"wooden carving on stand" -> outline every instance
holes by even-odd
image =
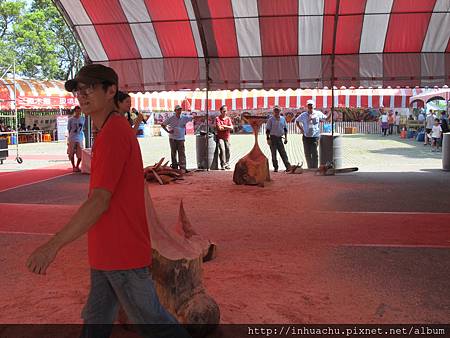
[[[162,305],[183,324],[218,324],[220,320],[220,310],[214,299],[207,294],[202,282],[202,262],[214,258],[216,250],[216,245],[204,238],[193,229],[186,215],[182,201],[180,205],[178,222],[173,227],[167,227],[161,224],[156,214],[150,194],[146,184],[146,212],[152,244],[153,253],[152,274],[159,299]]]
[[[256,116],[249,116],[245,118],[253,128],[253,133],[255,137],[255,144],[251,151],[237,162],[233,175],[233,180],[236,184],[240,185],[244,184],[249,185],[255,185],[264,186],[264,183],[270,181],[269,166],[268,160],[261,150],[258,144],[258,132],[262,123],[266,121],[266,117]]]

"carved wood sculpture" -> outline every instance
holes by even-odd
[[[165,227],[159,220],[146,184],[146,211],[153,251],[152,275],[161,304],[177,318],[181,324],[218,324],[220,320],[220,310],[214,299],[207,294],[202,282],[202,265],[203,261],[214,259],[217,246],[194,231],[186,215],[182,201],[180,205],[178,222],[173,227]],[[202,326],[203,330],[212,326]]]
[[[233,180],[236,184],[240,185],[244,184],[249,185],[255,185],[264,186],[264,182],[270,181],[269,166],[268,160],[261,150],[258,144],[258,131],[261,125],[266,119],[266,117],[254,116],[249,116],[245,118],[253,128],[253,133],[255,137],[255,143],[251,151],[237,162],[233,176]]]

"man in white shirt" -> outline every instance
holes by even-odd
[[[182,109],[181,105],[177,105],[174,110],[175,114],[168,118],[163,122],[161,126],[169,135],[169,140],[171,151],[171,161],[172,159],[171,167],[175,169],[179,167],[182,171],[186,172],[185,140],[186,126],[187,123],[192,121],[193,119],[191,116],[181,115]],[[176,158],[178,153],[178,159]]]
[[[431,144],[431,140],[428,135],[431,134],[432,129],[435,121],[436,116],[434,114],[432,110],[430,110],[429,113],[426,118],[425,123],[425,128],[424,145],[427,145],[429,141]]]
[[[303,135],[303,146],[308,168],[318,168],[318,146],[320,134],[320,126],[319,121],[325,121],[331,119],[331,113],[328,116],[319,111],[313,109],[316,103],[312,100],[307,100],[307,110],[298,116],[295,121],[297,126],[300,130]]]
[[[440,151],[440,147],[442,135],[442,128],[440,124],[440,120],[437,118],[435,118],[434,124],[431,131],[432,143],[432,152],[439,151]]]
[[[279,153],[285,166],[287,172],[289,171],[291,166],[288,159],[284,146],[287,142],[287,126],[285,118],[282,116],[280,116],[280,106],[274,106],[273,111],[273,116],[269,118],[266,125],[266,129],[267,141],[270,147],[274,172],[278,171],[277,151]],[[282,139],[284,134],[284,144]]]

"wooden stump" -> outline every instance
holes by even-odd
[[[216,251],[215,245],[195,232],[190,223],[184,210],[183,203],[180,203],[179,218],[177,223],[171,227],[164,227],[157,217],[150,194],[146,185],[146,210],[153,252],[152,274],[160,302],[181,324],[218,324],[220,320],[220,310],[214,299],[207,294],[202,282],[202,265],[205,258],[212,259]]]
[[[240,185],[244,184],[249,185],[255,185],[264,186],[265,182],[270,181],[269,164],[268,160],[259,147],[258,142],[258,131],[261,125],[266,119],[266,117],[249,116],[245,118],[252,126],[255,139],[255,143],[251,151],[237,162],[233,175],[233,180],[236,184]]]

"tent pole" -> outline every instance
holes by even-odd
[[[209,162],[209,84],[210,86],[209,79],[209,59],[210,58],[206,59],[206,163],[207,171],[211,170],[210,169]]]
[[[209,98],[210,81],[209,72],[210,60],[208,46],[202,22],[201,13],[198,4],[198,0],[192,0],[191,2],[197,24],[198,29],[204,57],[205,61],[206,81],[206,129],[207,127],[206,134],[206,163],[207,171],[209,171],[209,102],[208,104]]]
[[[332,99],[331,112],[331,121],[332,133],[332,137],[334,137],[334,109],[335,111],[334,102],[335,98],[334,87],[334,82],[332,78],[331,84],[332,90],[331,89],[332,96],[331,94]],[[334,75],[333,76],[334,78]]]
[[[332,150],[332,160],[334,164],[334,121],[335,99],[335,95],[334,91],[335,83],[335,59],[336,41],[337,29],[339,16],[340,0],[336,0],[335,18],[334,22],[333,41],[331,59],[331,83],[332,99],[331,110],[332,142],[333,145]]]

